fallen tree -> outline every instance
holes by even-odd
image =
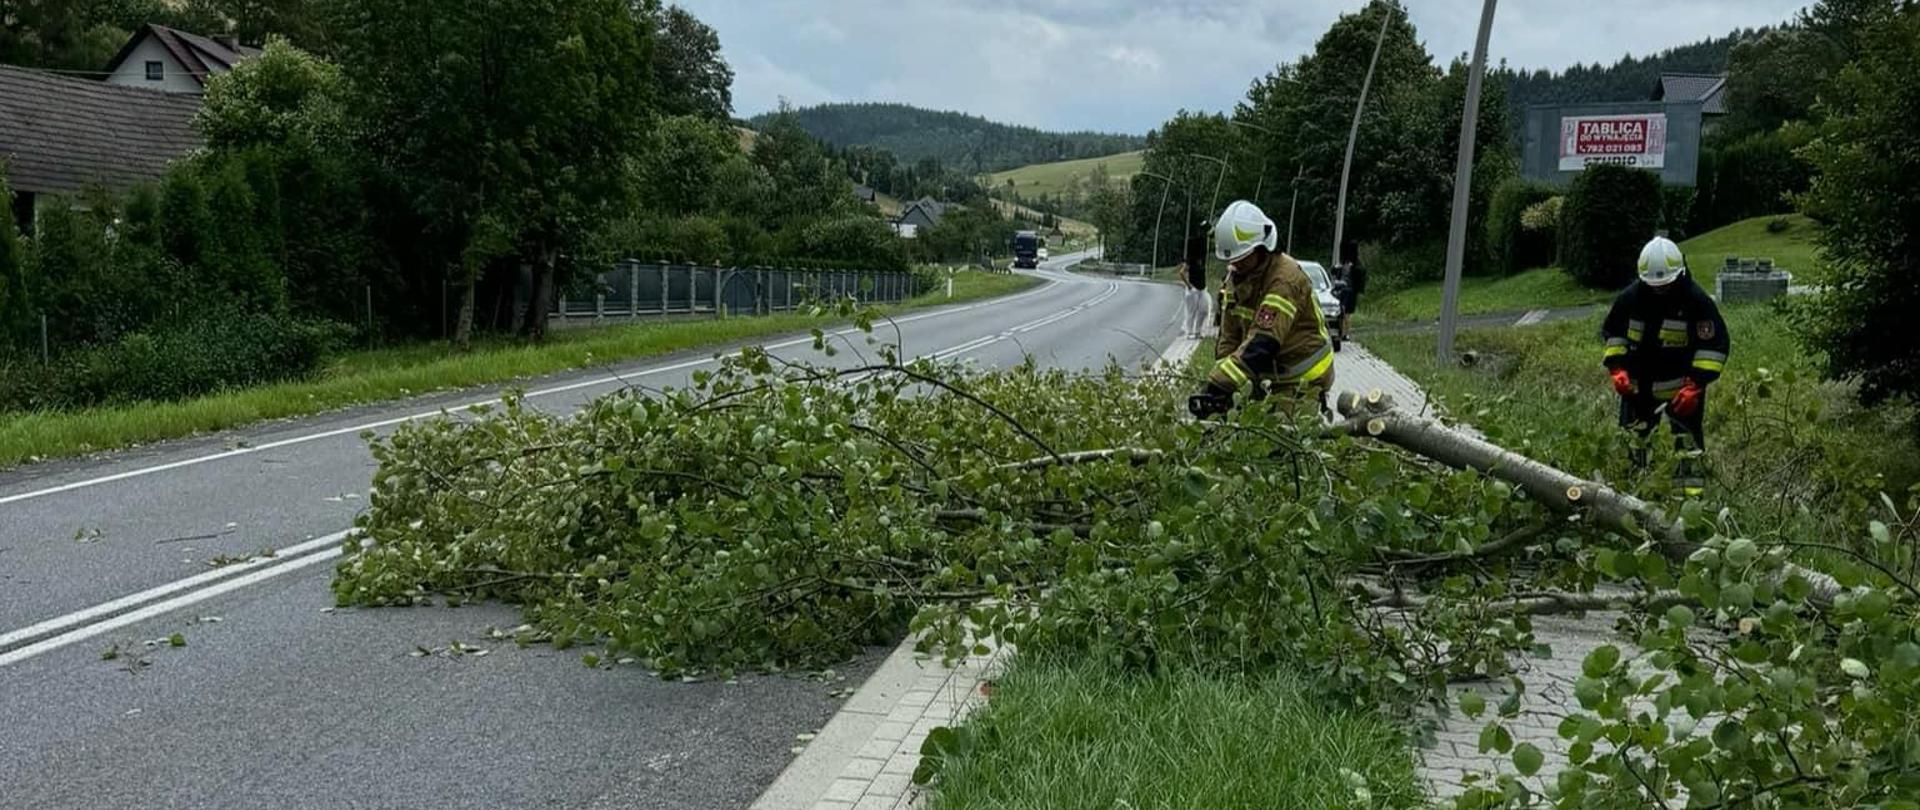
[[[1401,709],[1443,698],[1452,680],[1504,676],[1512,654],[1534,646],[1530,617],[1540,612],[1622,610],[1645,654],[1633,662],[1616,650],[1587,660],[1573,720],[1574,758],[1554,788],[1579,807],[1655,807],[1683,793],[1708,805],[1843,806],[1909,797],[1920,769],[1920,641],[1911,586],[1895,581],[1825,579],[1786,560],[1792,550],[1672,520],[1642,500],[1394,410],[1380,396],[1341,403],[1348,418],[1335,433],[1255,407],[1216,425],[1170,418],[1188,383],[1162,375],[1070,375],[1029,366],[993,374],[929,362],[895,363],[883,348],[883,361],[844,371],[778,361],[749,349],[685,390],[612,395],[565,419],[524,408],[516,399],[468,421],[431,420],[407,426],[373,446],[380,465],[361,536],[340,563],[334,591],[343,604],[384,605],[487,598],[523,605],[533,640],[604,646],[591,665],[627,658],[662,673],[822,667],[910,631],[931,651],[959,656],[990,637],[1034,650],[1101,656],[1146,672],[1193,666],[1226,671],[1305,670],[1354,705]],[[1465,797],[1469,807],[1524,803],[1540,797],[1510,777]],[[1702,717],[1742,716],[1709,739],[1691,732]],[[1383,622],[1382,607],[1411,617]]]

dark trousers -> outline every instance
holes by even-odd
[[[1621,397],[1619,421],[1621,426],[1635,431],[1641,440],[1649,439],[1663,414],[1674,436],[1674,448],[1681,453],[1676,473],[1676,483],[1693,495],[1704,486],[1704,468],[1696,456],[1704,452],[1704,417],[1706,409],[1706,397],[1703,391],[1698,409],[1689,416],[1683,417],[1661,409],[1662,401],[1648,395]],[[1636,466],[1644,466],[1647,462],[1646,448],[1642,445],[1633,451],[1632,460]]]

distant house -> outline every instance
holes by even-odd
[[[949,211],[959,207],[953,204],[938,202],[928,196],[907,205],[895,222],[896,230],[903,236],[911,237],[920,230],[937,227]]]
[[[854,185],[853,190],[854,196],[860,201],[869,205],[877,205],[877,192],[871,187],[864,185]]]
[[[242,60],[260,54],[259,49],[240,45],[233,37],[206,37],[151,23],[136,31],[106,67],[107,83],[189,94],[203,93],[208,77],[226,72]]]
[[[164,93],[0,65],[0,163],[4,163],[7,182],[14,194],[13,214],[23,230],[31,230],[38,201],[46,195],[69,194],[96,187],[122,189],[162,177],[169,163],[198,147],[202,142],[192,123],[201,101],[197,95]]]
[[[1726,97],[1727,74],[1663,73],[1649,100],[1675,102],[1702,102],[1702,116],[1724,116],[1728,112]]]

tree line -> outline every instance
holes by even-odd
[[[885,150],[904,163],[917,164],[929,157],[948,167],[971,174],[990,173],[1032,164],[1101,156],[1139,149],[1143,139],[1135,135],[1089,132],[1051,133],[1034,128],[997,123],[981,117],[957,112],[932,111],[901,104],[883,103],[822,104],[792,111],[805,131],[839,148],[862,146]],[[769,115],[752,119],[753,126],[763,126]]]

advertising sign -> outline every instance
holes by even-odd
[[[1569,116],[1560,119],[1559,166],[1560,171],[1580,171],[1592,165],[1610,164],[1645,169],[1662,170],[1666,164],[1667,118],[1663,112],[1596,116]]]

